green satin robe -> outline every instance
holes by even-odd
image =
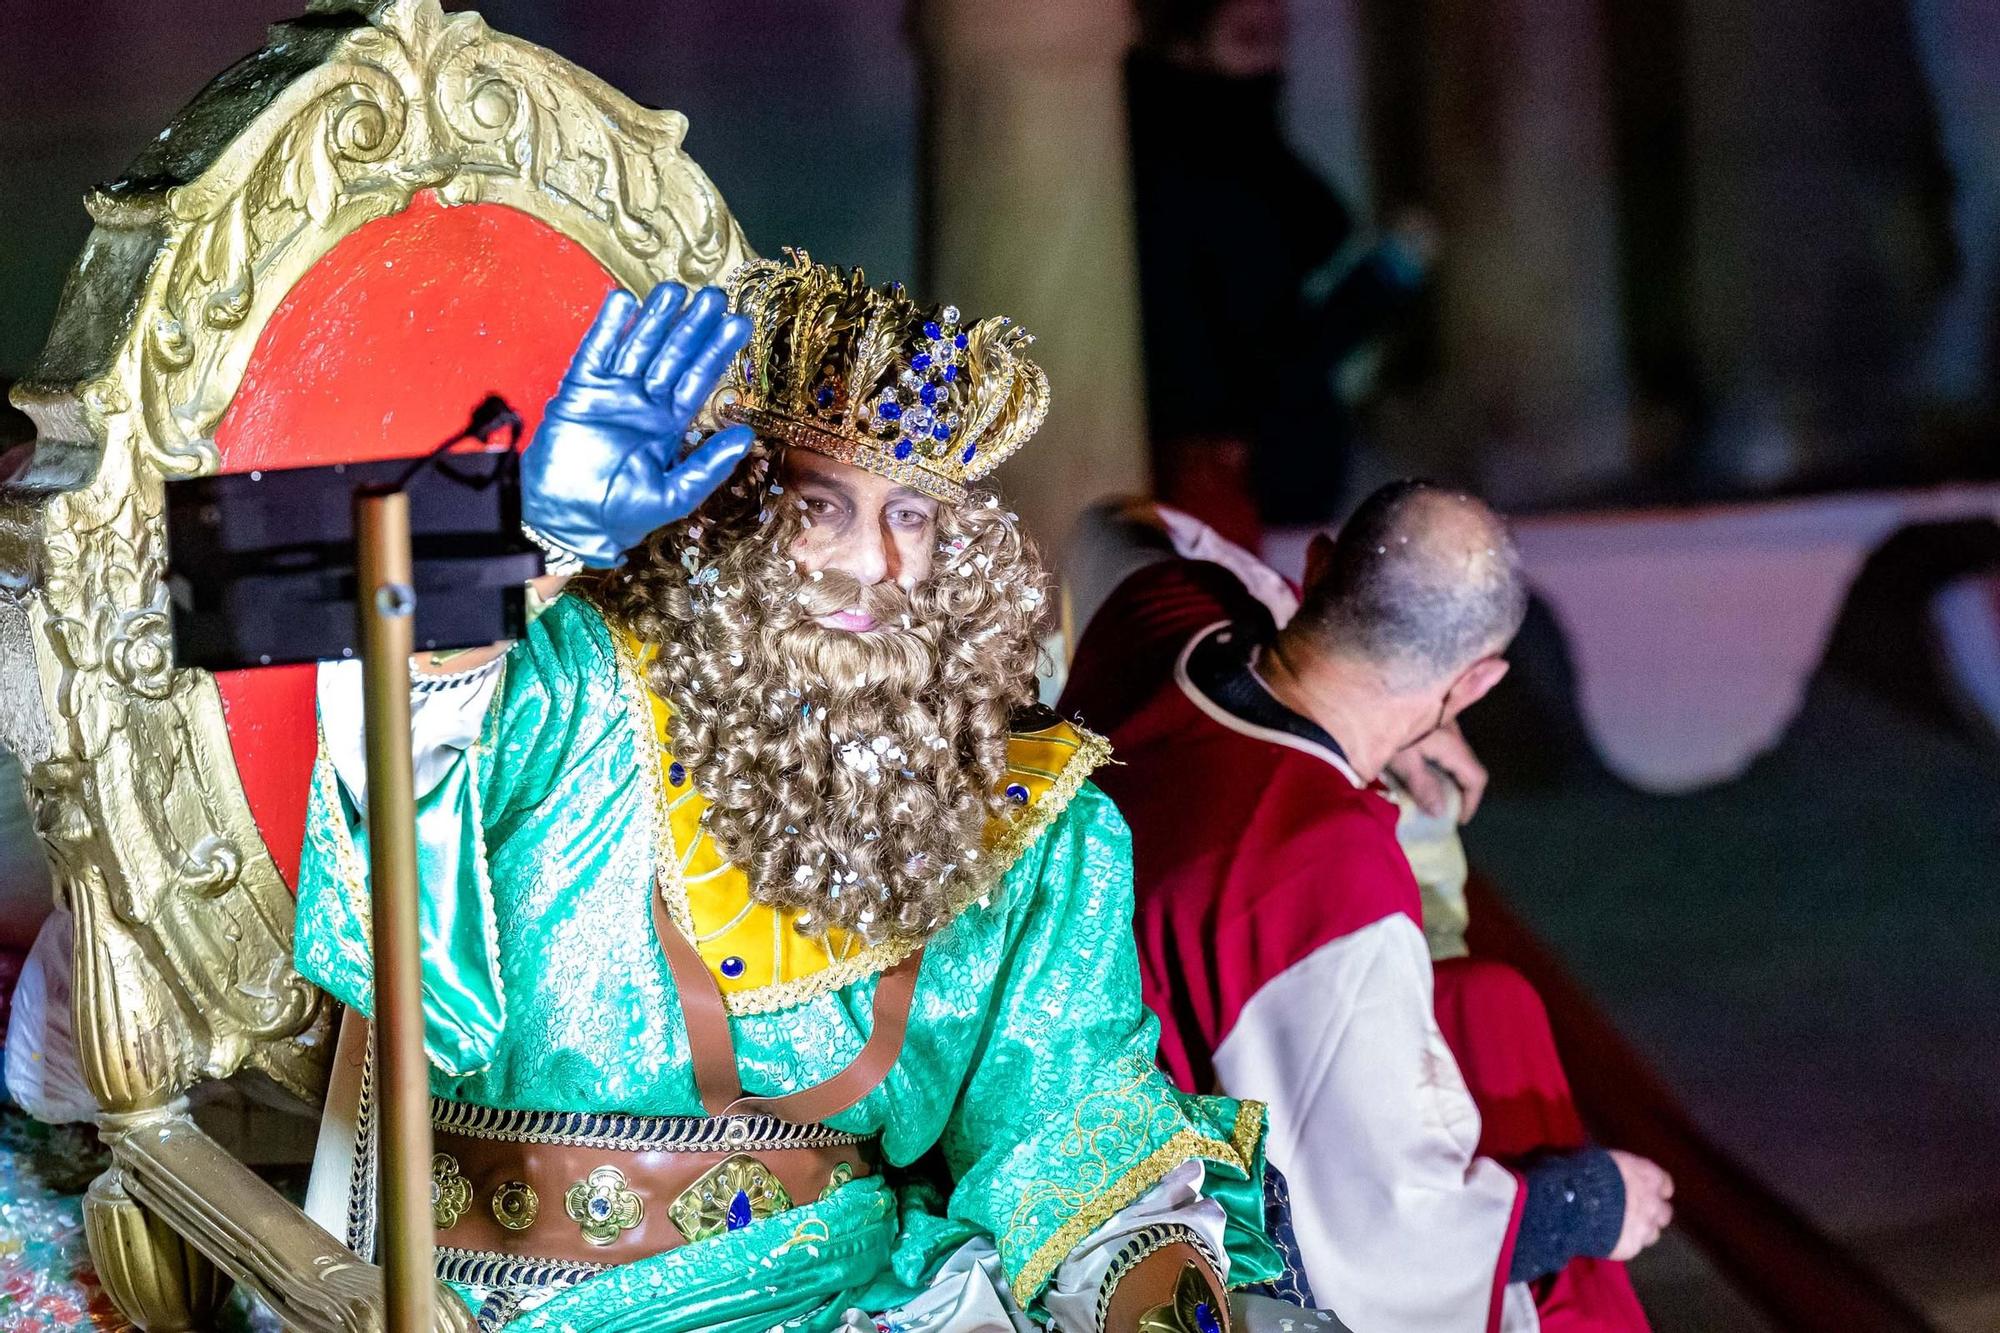
[[[883,1084],[831,1125],[879,1138],[884,1161],[907,1166],[939,1144],[953,1184],[947,1199],[920,1185],[893,1191],[875,1176],[749,1227],[596,1276],[520,1318],[522,1327],[617,1329],[827,1327],[848,1306],[881,1311],[914,1295],[952,1250],[981,1232],[994,1240],[1016,1299],[1030,1310],[1057,1265],[1092,1231],[1186,1160],[1205,1159],[1204,1191],[1227,1210],[1231,1283],[1269,1280],[1281,1265],[1262,1228],[1262,1107],[1178,1093],[1154,1068],[1158,1024],[1143,1005],[1133,936],[1129,833],[1108,797],[1084,781],[988,893],[931,937],[923,959],[904,1051]],[[491,1108],[701,1116],[676,996],[650,915],[658,831],[657,742],[629,705],[635,682],[597,610],[573,594],[558,599],[509,653],[480,737],[419,803],[426,1034],[435,1095]],[[298,897],[296,961],[301,973],[364,1013],[372,1007],[364,827],[323,752],[314,778]],[[820,1083],[852,1060],[869,1031],[874,975],[772,1012],[737,1014],[731,1022],[745,1092],[772,1096]]]

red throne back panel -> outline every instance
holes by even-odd
[[[418,455],[462,428],[472,407],[489,392],[500,393],[522,411],[531,433],[573,350],[614,279],[584,248],[522,212],[493,203],[448,207],[427,191],[401,213],[365,225],[340,243],[296,284],[264,329],[242,383],[215,436],[224,473]],[[258,828],[288,885],[296,882],[315,739],[313,667],[303,666],[221,674],[217,677],[236,761]]]

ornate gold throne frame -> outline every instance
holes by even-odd
[[[243,719],[272,713],[272,697],[237,707],[215,676],[171,668],[161,513],[164,478],[343,458],[343,440],[299,446],[297,413],[230,411],[251,372],[282,409],[288,376],[283,339],[319,327],[339,354],[348,351],[323,308],[286,312],[287,301],[342,242],[407,210],[514,209],[602,266],[601,286],[710,281],[749,255],[741,232],[704,173],[682,152],[683,116],[645,109],[549,52],[490,30],[475,13],[443,14],[437,0],[317,0],[304,18],[272,28],[266,47],[210,83],[120,180],[85,200],[95,226],[70,276],[46,350],[12,396],[39,427],[31,464],[0,493],[0,738],[21,760],[62,903],[74,913],[74,1031],[113,1161],[84,1201],[89,1245],[109,1294],[126,1316],[154,1332],[206,1326],[234,1279],[270,1301],[290,1328],[356,1330],[380,1326],[380,1277],[193,1124],[185,1097],[191,1085],[253,1071],[310,1106],[322,1098],[330,1055],[330,1002],[291,969],[292,900],[274,843],[268,803],[259,805],[259,748],[278,744]],[[522,408],[539,412],[523,386],[552,386],[575,339],[578,305],[566,327],[536,326],[504,348]],[[450,430],[415,438],[385,426],[355,454],[413,453]],[[293,690],[277,721],[310,728],[309,696]],[[394,291],[401,278],[386,267],[365,282]],[[440,1327],[462,1324],[456,1302],[441,1302]],[[468,362],[488,351],[469,333]]]

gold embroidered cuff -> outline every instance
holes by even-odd
[[[1249,1173],[1264,1126],[1264,1104],[1248,1100],[1241,1103],[1228,1143],[1188,1128],[1180,1131],[1082,1207],[1035,1250],[1012,1283],[1012,1295],[1024,1309],[1038,1294],[1059,1265],[1082,1241],[1119,1211],[1131,1205],[1180,1164],[1199,1158],[1230,1163]]]

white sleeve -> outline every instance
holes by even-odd
[[[422,798],[444,775],[451,762],[476,740],[504,669],[505,654],[473,669],[452,675],[411,676],[411,703],[415,795]],[[359,659],[320,663],[318,670],[317,697],[320,725],[328,759],[356,807],[366,810],[366,773],[362,689],[362,665]]]
[[[1326,944],[1266,984],[1250,1000],[1215,1056],[1222,1088],[1232,1096],[1265,1100],[1270,1108],[1269,1158],[1288,1176],[1296,1233],[1314,1297],[1356,1330],[1393,1329],[1403,1333],[1460,1333],[1487,1327],[1519,1183],[1503,1166],[1475,1154],[1480,1128],[1479,1115],[1435,1021],[1430,961],[1422,933],[1400,914]]]
[[[90,1122],[99,1110],[83,1076],[79,1051],[72,1029],[73,919],[67,909],[57,908],[45,919],[17,981],[4,1044],[4,1090],[34,1118],[49,1123]]]
[[[1100,1287],[1120,1249],[1133,1234],[1152,1225],[1176,1224],[1188,1227],[1204,1241],[1223,1268],[1217,1279],[1226,1280],[1227,1257],[1223,1243],[1227,1219],[1221,1205],[1201,1195],[1204,1165],[1198,1158],[1174,1168],[1144,1195],[1114,1215],[1082,1241],[1059,1266],[1042,1298],[1053,1328],[1063,1333],[1089,1333],[1096,1328],[1096,1310]]]

